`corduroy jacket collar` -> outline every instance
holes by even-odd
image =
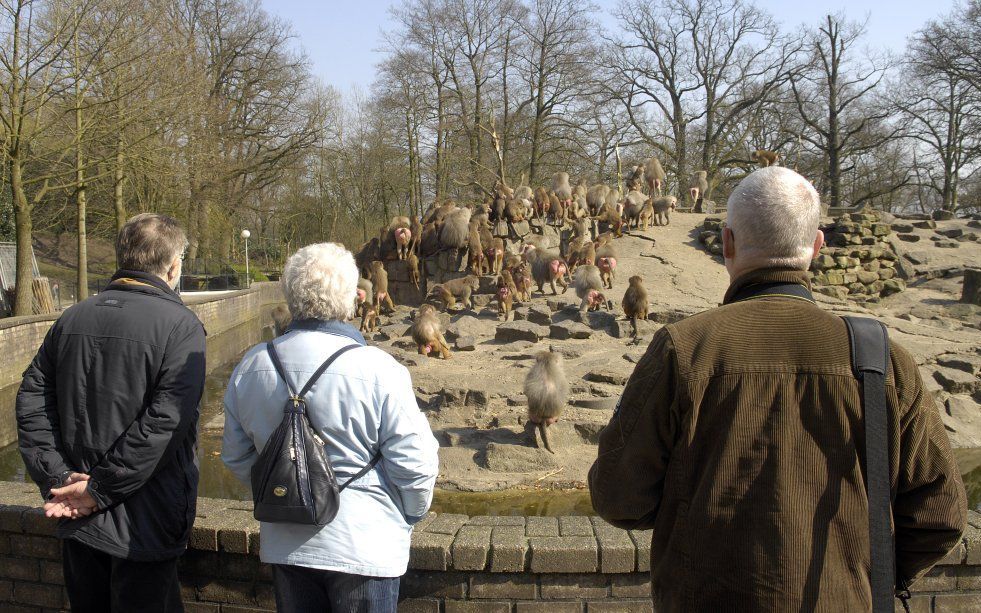
[[[289,324],[286,330],[287,333],[295,330],[304,330],[319,331],[347,337],[355,341],[363,346],[366,345],[366,341],[360,332],[352,326],[344,322],[337,320],[304,319],[302,320],[295,320]]]
[[[159,276],[141,271],[118,269],[111,279],[108,289],[127,291],[142,291],[156,295],[160,295],[156,290],[162,293],[161,297],[183,305],[181,297]],[[126,283],[127,279],[138,282],[136,283]]]
[[[747,272],[732,281],[724,297],[723,304],[729,304],[740,291],[752,285],[780,283],[799,284],[810,290],[810,276],[808,272],[800,269],[782,268],[765,268]]]

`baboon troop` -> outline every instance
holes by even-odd
[[[531,423],[536,424],[540,432],[544,446],[550,453],[555,453],[548,436],[548,427],[558,420],[567,402],[569,391],[569,387],[564,368],[563,360],[560,354],[551,352],[541,352],[536,355],[535,360],[525,379],[524,390],[528,403],[528,418]]]

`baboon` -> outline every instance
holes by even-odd
[[[653,200],[652,204],[655,215],[654,222],[657,225],[667,225],[670,223],[669,216],[669,212],[676,210],[677,200],[676,196],[663,196]]]
[[[517,292],[515,285],[510,273],[505,269],[497,279],[497,290],[495,296],[498,303],[498,313],[503,316],[503,321],[508,321],[509,319],[514,299]]]
[[[757,149],[750,154],[751,159],[759,164],[760,168],[776,165],[779,160],[779,153],[768,150]]]
[[[648,313],[648,302],[647,293],[643,285],[642,278],[636,275],[630,277],[628,281],[629,285],[623,297],[621,306],[626,317],[631,320],[633,335],[635,338],[638,333],[637,319],[647,319]]]
[[[577,297],[581,300],[580,311],[596,311],[607,301],[602,292],[604,287],[599,268],[591,264],[587,264],[578,268],[573,279],[573,283]]]
[[[570,250],[570,254],[568,258],[569,271],[571,275],[579,265],[590,264],[594,262],[596,256],[595,251],[595,247],[592,241],[586,238],[573,250]]]
[[[414,322],[410,328],[411,337],[416,344],[420,355],[438,354],[444,359],[450,359],[449,347],[443,335],[442,326],[437,316],[435,308],[429,304],[422,304],[418,310]]]
[[[628,191],[638,191],[642,189],[644,185],[644,165],[637,165],[634,166],[628,179],[627,180],[627,187]]]
[[[494,238],[486,250],[487,263],[491,274],[499,275],[503,266],[505,252],[504,240],[500,238]]]
[[[596,260],[596,265],[599,270],[601,278],[605,287],[612,290],[614,277],[617,264],[616,258],[612,255],[597,255]]]
[[[613,232],[605,232],[596,237],[594,243],[598,251],[603,247],[608,245],[612,245],[614,236]]]
[[[605,205],[613,209],[618,215],[622,214],[622,209],[621,202],[622,196],[619,190],[611,188],[605,199]]]
[[[542,187],[537,187],[534,193],[534,215],[536,218],[544,220],[547,216],[550,208],[550,200],[547,191]]]
[[[377,238],[372,238],[361,245],[355,257],[355,261],[358,266],[361,276],[368,278],[371,273],[371,263],[381,258],[381,241]]]
[[[288,308],[284,305],[278,305],[272,310],[271,315],[274,325],[274,333],[276,337],[283,335],[291,322],[292,318]]]
[[[531,266],[532,275],[540,293],[544,293],[543,287],[546,282],[551,286],[554,295],[558,294],[555,286],[556,282],[563,287],[563,294],[569,289],[566,277],[568,270],[568,264],[558,255],[552,252],[533,248],[527,252],[526,257]]]
[[[624,223],[621,215],[617,213],[615,209],[605,202],[601,208],[598,215],[593,218],[596,223],[598,228],[600,224],[606,224],[615,237],[619,238],[623,236],[623,229]]]
[[[549,452],[554,453],[547,432],[549,426],[558,420],[567,402],[569,387],[564,370],[562,357],[559,353],[541,352],[536,355],[535,362],[529,371],[524,383],[524,392],[528,400],[528,418],[531,423],[537,424],[544,446]]]
[[[645,178],[648,188],[648,193],[653,197],[655,191],[659,197],[662,193],[666,178],[666,174],[662,167],[658,157],[652,157],[645,163]]]
[[[373,291],[372,282],[364,278],[359,278],[356,293],[356,302],[355,317],[358,317],[362,316],[365,305],[372,302],[371,296]]]
[[[532,279],[527,264],[522,262],[518,267],[512,270],[512,273],[515,286],[517,299],[522,303],[529,302],[531,298]]]
[[[652,199],[648,198],[645,203],[639,215],[639,226],[642,231],[647,231],[652,224],[654,216],[654,208]]]
[[[633,190],[628,193],[623,202],[623,218],[628,228],[634,227],[635,228],[639,226],[639,222],[640,214],[648,198],[641,191]]]
[[[417,217],[413,216],[410,223],[411,241],[409,250],[417,254],[419,253],[419,246],[422,233],[422,225]]]
[[[440,228],[439,235],[439,242],[442,247],[449,249],[451,248],[460,249],[466,246],[469,236],[469,223],[471,215],[471,210],[464,208],[458,208],[446,215]]]
[[[395,306],[388,289],[388,275],[382,262],[377,260],[371,263],[371,270],[372,274],[371,279],[373,287],[373,303],[380,313],[383,304],[387,309],[389,313],[394,312]]]
[[[699,199],[703,198],[708,189],[707,176],[707,171],[697,171],[690,186],[689,192],[693,203],[697,203]]]
[[[545,236],[541,235],[529,235],[524,239],[523,244],[532,246],[539,249],[546,249],[548,246],[548,240]]]
[[[479,289],[479,278],[473,274],[468,276],[451,280],[434,286],[430,293],[430,296],[435,296],[444,304],[443,311],[455,308],[458,298],[462,308],[473,308],[471,295]]]
[[[406,263],[410,281],[417,290],[419,290],[420,274],[419,263],[419,259],[415,252],[410,250],[406,258]]]
[[[590,225],[585,218],[581,219],[578,219],[573,223],[572,228],[573,233],[572,234],[573,238],[579,238],[591,240],[592,239]]]
[[[494,191],[496,197],[505,199],[514,197],[514,190],[508,186],[503,180],[499,179],[495,182]]]
[[[504,219],[510,223],[515,223],[523,221],[525,220],[526,207],[523,201],[518,199],[510,199],[505,202]]]
[[[567,216],[570,222],[574,222],[577,220],[583,219],[589,216],[588,206],[584,196],[577,196],[566,210]]]
[[[504,218],[507,198],[497,197],[492,202],[489,213],[489,220],[493,222],[502,221]]]
[[[394,216],[383,233],[383,244],[387,244],[393,246],[397,253],[398,260],[405,259],[412,237],[411,227],[412,223],[409,217],[401,216]]]
[[[425,257],[435,255],[439,250],[439,242],[438,237],[439,233],[434,222],[430,222],[424,225],[420,235],[418,252],[420,256]]]
[[[504,258],[503,269],[513,272],[518,268],[524,264],[524,260],[520,255],[509,252],[505,254]]]
[[[366,305],[364,306],[360,328],[360,332],[370,334],[374,332],[377,326],[377,321],[378,315],[376,307],[372,305]]]
[[[483,250],[482,245],[477,227],[473,222],[470,226],[468,241],[468,268],[472,274],[479,275],[484,275],[487,267],[486,255]]]
[[[564,172],[558,172],[553,175],[552,182],[552,190],[556,195],[560,202],[566,205],[572,201],[573,196],[568,173]]]
[[[446,216],[456,210],[457,210],[455,202],[452,200],[448,200],[439,205],[435,205],[428,211],[422,220],[422,224],[433,223],[438,230],[443,223]]]
[[[532,200],[534,196],[532,188],[526,185],[522,185],[517,188],[514,193],[514,198],[521,200]]]
[[[586,200],[590,215],[594,216],[598,215],[607,198],[610,191],[609,187],[603,184],[597,184],[590,188],[586,195]]]
[[[554,191],[549,193],[549,210],[548,212],[551,218],[551,223],[554,225],[560,225],[563,223],[565,216],[563,203],[559,199],[556,193]]]
[[[587,185],[585,180],[581,180],[573,189],[573,199],[580,198],[585,199],[587,195],[588,189]]]

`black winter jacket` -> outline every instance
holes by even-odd
[[[19,447],[28,471],[46,499],[67,470],[90,474],[89,490],[101,509],[87,518],[60,521],[57,535],[62,538],[71,538],[117,557],[145,561],[161,560],[179,556],[186,547],[194,517],[199,472],[196,452],[199,405],[205,378],[205,332],[199,319],[159,277],[140,272],[119,270],[106,290],[66,310],[51,328],[30,367],[26,370],[16,401]]]

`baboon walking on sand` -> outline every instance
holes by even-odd
[[[555,453],[548,437],[548,427],[557,421],[567,402],[570,387],[566,378],[561,354],[549,352],[541,352],[536,355],[535,361],[524,381],[524,392],[528,400],[528,420],[538,426],[545,448],[551,453]]]

